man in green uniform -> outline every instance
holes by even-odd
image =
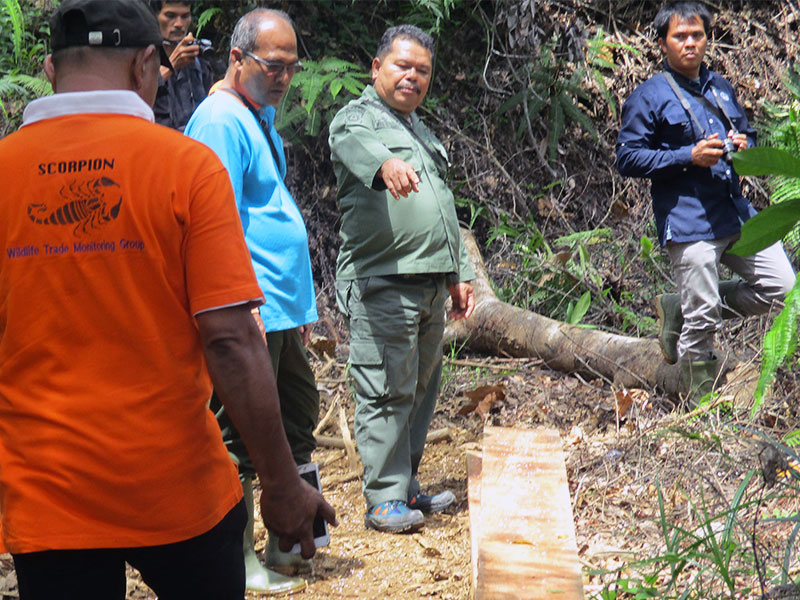
[[[372,64],[373,84],[337,114],[330,127],[331,158],[337,178],[342,242],[337,265],[337,300],[350,328],[350,370],[356,389],[355,435],[364,467],[363,489],[368,508],[364,524],[380,531],[417,531],[424,523],[423,512],[439,512],[455,500],[450,490],[432,496],[421,493],[417,473],[440,384],[446,292],[452,299],[451,318],[469,318],[475,305],[471,281],[475,277],[461,239],[453,198],[444,180],[449,161],[442,145],[415,114],[429,87],[432,71],[433,39],[415,26],[399,25],[385,31]]]

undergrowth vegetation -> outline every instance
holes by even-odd
[[[3,0],[0,4],[0,111],[3,117],[3,126],[0,130],[0,137],[8,133],[18,126],[21,120],[21,111],[29,100],[52,93],[52,88],[41,72],[41,64],[47,52],[45,42],[48,29],[46,18],[49,12],[47,3],[34,3],[29,0]]]

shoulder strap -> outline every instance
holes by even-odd
[[[713,86],[711,86],[711,89],[718,107],[722,112],[729,124],[730,128],[736,131],[736,128],[733,123],[732,119],[729,114],[724,104],[720,100],[719,95],[717,89]]]
[[[429,147],[413,129],[410,124],[391,111],[386,107],[378,103],[365,99],[364,102],[385,112],[393,117],[405,127],[409,132],[423,147],[437,164],[442,160],[442,156]]]
[[[233,95],[241,101],[250,111],[254,116],[268,143],[275,162],[278,173],[280,173],[281,163],[277,149],[271,136],[267,125],[253,105],[241,94],[232,88],[222,87],[219,91],[225,91]]]
[[[677,83],[671,73],[667,71],[664,71],[663,75],[679,100],[682,106],[691,117],[695,123],[695,124],[703,136],[705,136],[707,130],[700,122],[691,107],[691,106],[681,88]]]
[[[705,96],[693,90],[685,88],[679,85],[671,73],[665,70],[664,74],[673,90],[679,98],[684,108],[690,113],[697,124],[697,120],[689,105],[688,101],[681,91],[684,89],[694,96],[705,108],[719,119],[727,124],[727,128],[736,131],[736,128],[731,118],[724,105],[720,100],[717,89],[712,85],[710,86],[716,102],[716,106],[711,103]]]

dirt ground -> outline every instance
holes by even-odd
[[[743,426],[779,437],[796,419],[796,401],[772,401],[757,422],[747,421],[747,406],[729,394],[723,413],[719,408],[698,419],[676,408],[669,399],[642,391],[613,390],[608,384],[553,372],[534,359],[509,359],[449,354],[445,358],[442,394],[431,429],[442,437],[428,445],[421,467],[421,481],[426,490],[434,493],[450,488],[456,495],[456,503],[444,514],[428,516],[424,529],[412,535],[390,535],[364,529],[359,462],[353,473],[346,449],[321,446],[313,457],[320,465],[325,496],[336,509],[340,525],[331,530],[331,544],[317,552],[307,589],[295,596],[309,599],[347,598],[404,599],[429,598],[465,600],[471,597],[470,539],[465,452],[480,449],[483,426],[554,427],[562,437],[579,552],[587,598],[597,598],[603,584],[619,577],[636,577],[635,560],[663,550],[664,540],[659,523],[659,489],[668,518],[686,528],[697,527],[700,497],[710,513],[727,507],[750,468],[760,469],[758,444]],[[340,406],[352,431],[353,404],[345,381],[346,347],[337,348],[337,358],[312,360],[322,394],[321,418],[329,413],[328,422],[319,433],[320,439],[342,438]],[[788,530],[759,524],[761,551],[765,562],[780,559]],[[0,589],[3,599],[18,597],[11,558],[4,554],[0,558]],[[794,514],[798,509],[797,495],[761,505],[759,514]],[[155,596],[130,569],[127,600],[151,600]],[[729,333],[740,350],[746,351],[753,334],[738,329]],[[256,530],[257,550],[264,548],[266,532],[259,523]],[[736,370],[740,377],[754,379],[752,366],[746,363]],[[758,492],[761,475],[755,475],[750,486]],[[250,600],[267,597],[259,594],[247,594]],[[757,320],[750,327],[754,333],[761,325]],[[754,584],[743,577],[741,586]]]
[[[365,529],[359,462],[354,475],[345,449],[320,446],[313,458],[320,464],[325,495],[336,509],[340,525],[331,531],[331,545],[317,552],[307,587],[297,598],[437,599],[466,600],[471,597],[470,537],[465,455],[467,450],[480,450],[484,425],[556,428],[562,437],[579,552],[587,598],[597,597],[604,584],[620,576],[636,577],[635,559],[653,555],[663,549],[664,540],[659,523],[659,489],[668,518],[685,528],[700,526],[697,508],[702,500],[711,513],[725,510],[750,468],[760,470],[758,442],[744,428],[766,432],[777,438],[796,420],[794,402],[771,401],[760,421],[750,422],[748,394],[724,395],[727,404],[698,419],[677,408],[669,398],[638,391],[613,390],[608,384],[554,372],[534,359],[508,359],[480,356],[456,356],[453,351],[445,356],[442,393],[431,429],[444,437],[428,445],[421,467],[421,483],[432,494],[450,488],[456,495],[456,504],[443,514],[428,516],[423,530],[411,535],[388,535]],[[328,422],[319,433],[321,438],[342,438],[339,406],[343,408],[351,432],[353,404],[345,379],[347,347],[336,348],[337,359],[312,360],[322,394],[321,418],[328,414]],[[728,331],[724,346],[746,357],[763,323],[756,320]],[[788,532],[785,527],[761,525],[760,529],[763,561],[780,557]],[[797,495],[761,507],[761,514],[798,511]],[[756,381],[752,363],[744,362],[736,371],[737,378]],[[149,598],[132,577],[129,600]],[[257,549],[264,548],[265,530],[256,529]],[[760,476],[753,476],[752,488],[761,489]],[[743,577],[741,587],[754,583]],[[248,594],[250,600],[267,596]]]

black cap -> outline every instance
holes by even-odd
[[[172,69],[171,65],[162,44],[162,38],[158,21],[143,0],[64,0],[50,18],[51,45],[53,52],[69,47],[83,46],[98,47],[127,47],[142,48],[153,44],[159,51],[162,65]]]

